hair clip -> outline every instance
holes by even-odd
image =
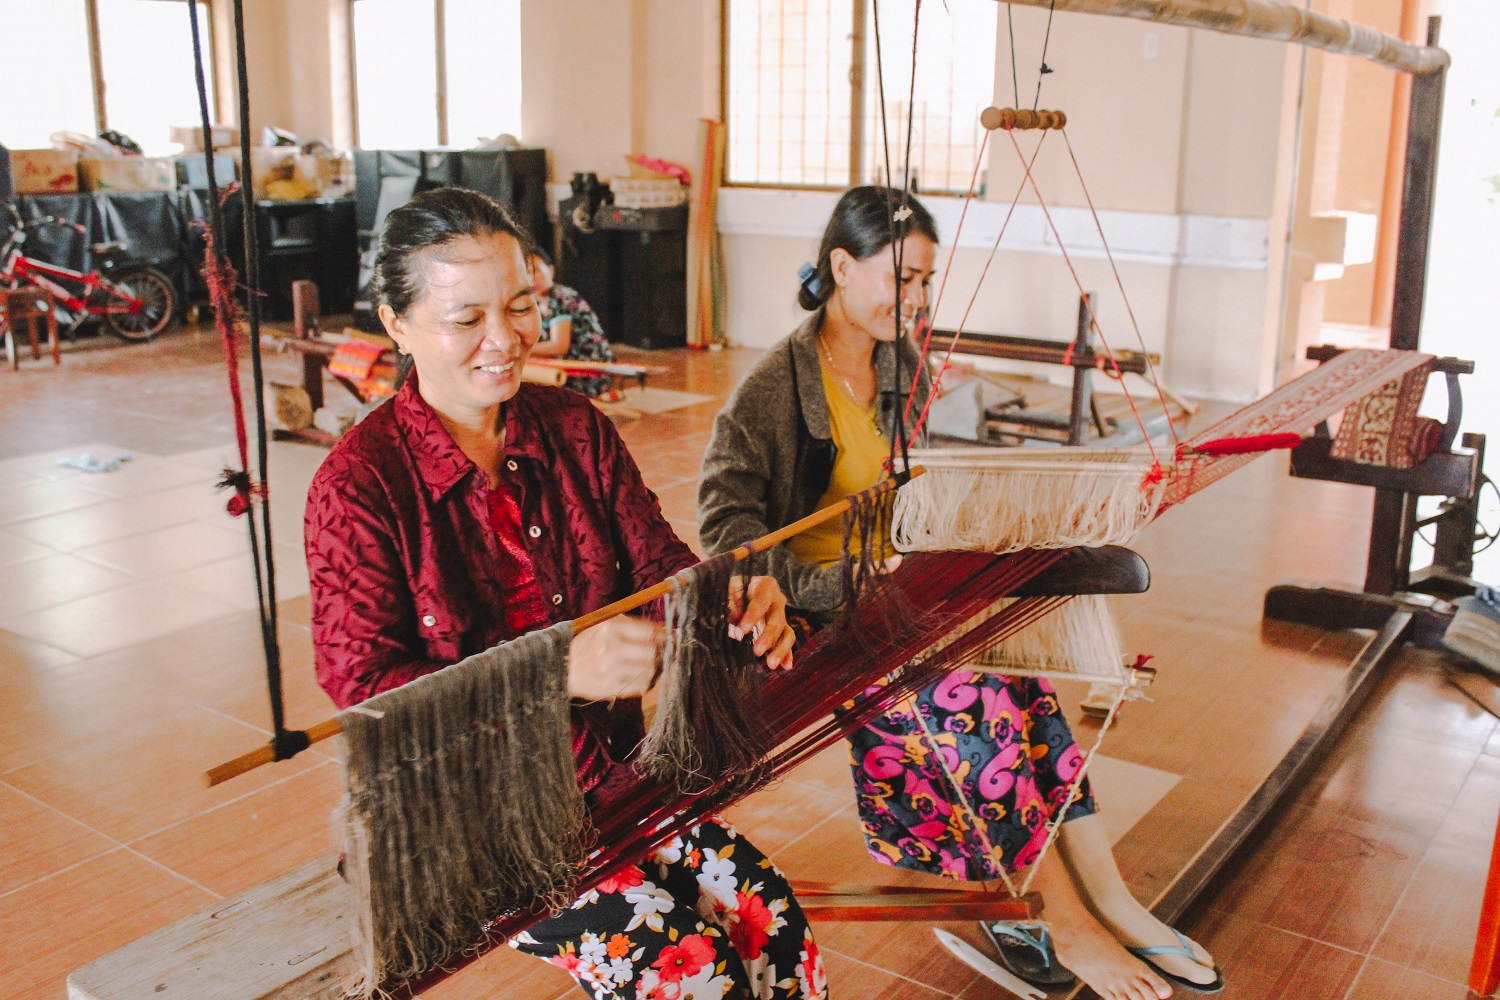
[[[913,209],[908,205],[904,205],[895,212],[893,217],[895,222],[899,223],[904,222],[911,218],[913,214]]]
[[[822,290],[822,282],[817,276],[816,270],[810,262],[806,262],[798,268],[798,274],[802,287],[815,297],[820,295]]]

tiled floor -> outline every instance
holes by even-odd
[[[214,337],[190,332],[149,345],[69,352],[63,363],[0,372],[0,940],[0,997],[60,998],[67,972],[158,927],[333,848],[327,819],[340,782],[327,745],[209,792],[198,781],[204,768],[264,741],[268,716],[243,525],[228,518],[211,486],[232,453],[232,431]],[[1187,925],[1221,960],[1234,998],[1461,998],[1500,795],[1500,735],[1494,720],[1445,683],[1434,658],[1407,655],[1328,763],[1277,820],[1263,842]],[[1276,761],[1339,681],[1361,638],[1260,621],[1262,591],[1282,578],[1355,580],[1361,567],[1370,498],[1358,489],[1288,480],[1278,462],[1262,461],[1155,525],[1139,545],[1155,571],[1151,593],[1115,602],[1130,649],[1154,653],[1161,672],[1150,701],[1133,704],[1110,737],[1099,789],[1124,871],[1141,897],[1154,900]],[[731,817],[796,878],[919,881],[872,865],[863,854],[841,754],[830,751],[736,808]],[[696,537],[696,473],[718,403],[755,357],[749,352],[652,356],[673,369],[652,384],[715,400],[623,423],[620,429],[681,535]],[[922,924],[827,924],[819,931],[836,997],[1007,997],[951,959]],[[300,534],[301,496],[323,453],[303,445],[273,445],[271,482],[289,721],[307,726],[331,709],[312,679]],[[475,964],[427,994],[438,998],[579,996],[559,971],[504,951]],[[89,474],[57,467],[57,456],[123,450],[136,454],[119,473]],[[271,378],[295,379],[291,362],[271,357]]]

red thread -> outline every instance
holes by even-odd
[[[1191,455],[1216,456],[1247,454],[1279,449],[1287,449],[1295,447],[1303,440],[1300,434],[1289,432],[1221,438],[1190,446],[1180,446],[1179,453],[1186,457]]]
[[[1065,366],[1071,366],[1072,364],[1075,346],[1075,342],[1070,341],[1065,350],[1061,363]],[[1101,358],[1096,361],[1096,366],[1102,366],[1103,359]]]

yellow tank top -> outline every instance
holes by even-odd
[[[862,409],[823,362],[820,368],[832,433],[837,452],[829,484],[816,506],[820,509],[871,486],[881,479],[885,462],[889,456],[890,442],[879,429],[874,408]],[[791,553],[803,561],[827,566],[842,560],[843,518],[834,518],[788,540]],[[856,553],[860,548],[860,540],[856,538],[850,543]]]

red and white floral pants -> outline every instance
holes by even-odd
[[[647,860],[584,894],[568,909],[510,940],[513,947],[563,968],[599,1000],[718,1000],[729,997],[759,1000],[811,1000],[828,996],[823,964],[806,919],[784,877],[764,855],[721,820],[708,819],[661,847]]]

